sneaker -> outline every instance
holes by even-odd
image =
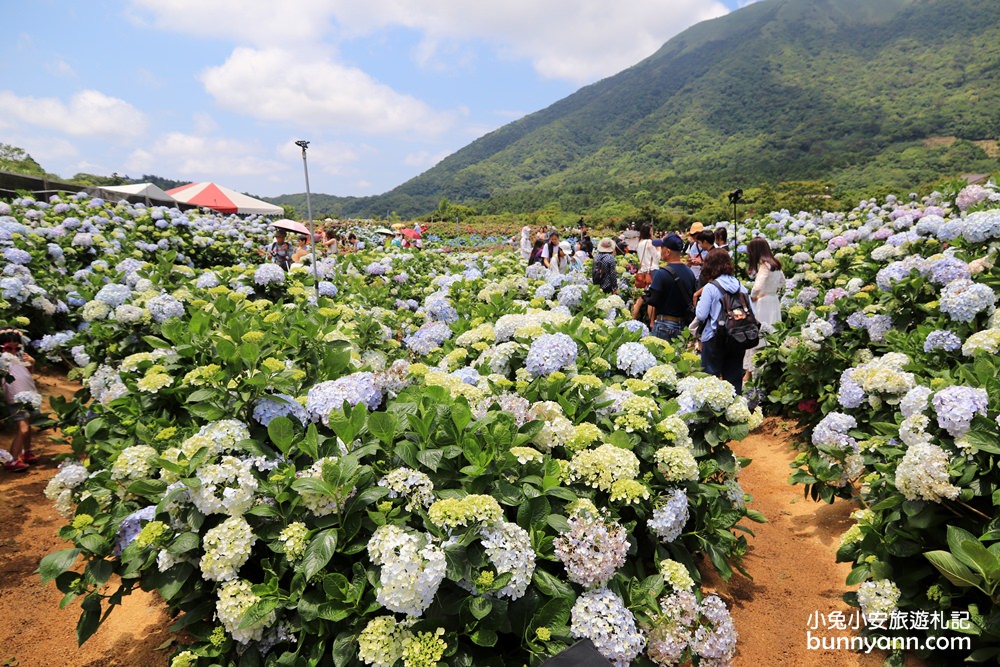
[[[15,460],[4,464],[4,468],[9,472],[21,472],[25,471],[30,467],[29,464],[24,461],[20,458]]]
[[[20,458],[23,461],[28,464],[32,464],[37,462],[41,459],[38,455],[32,452],[23,452]]]

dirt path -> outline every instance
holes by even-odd
[[[62,596],[52,583],[43,586],[36,571],[41,558],[48,553],[68,547],[56,534],[64,522],[44,495],[45,486],[58,469],[51,456],[70,452],[67,447],[50,443],[47,434],[35,434],[34,449],[44,460],[24,473],[9,473],[0,469],[0,665],[7,667],[149,667],[167,665],[170,649],[156,649],[171,636],[166,630],[170,620],[152,595],[140,592],[129,597],[82,648],[77,646],[75,631],[80,612],[78,599],[60,610],[58,605]],[[77,387],[56,375],[43,373],[35,376],[39,391],[45,396],[56,394],[70,397]],[[8,446],[12,431],[1,433],[3,447]]]
[[[735,667],[758,667],[765,665],[824,667],[878,667],[885,658],[885,653],[865,654],[842,650],[812,650],[807,647],[810,616],[840,611],[849,616],[855,611],[841,599],[850,563],[835,563],[835,556],[840,537],[853,523],[850,514],[856,508],[852,502],[818,503],[804,497],[802,486],[789,486],[790,464],[795,455],[789,443],[791,435],[781,421],[768,420],[762,428],[741,442],[732,444],[735,454],[754,460],[739,476],[743,487],[754,499],[751,507],[763,513],[770,522],[751,526],[756,537],[749,537],[750,547],[743,564],[753,577],[752,581],[736,573],[728,583],[714,578],[712,583],[729,603],[739,636]],[[851,631],[836,631],[822,626],[811,632],[815,636],[835,637],[850,635]],[[907,665],[922,664],[908,660]]]

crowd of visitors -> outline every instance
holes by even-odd
[[[764,343],[759,329],[766,331],[781,319],[779,293],[786,283],[780,261],[775,258],[766,239],[757,237],[746,248],[746,285],[738,278],[726,228],[707,229],[701,222],[693,222],[686,232],[665,233],[657,236],[649,224],[624,232],[617,237],[602,237],[595,246],[582,222],[574,241],[561,239],[558,231],[541,225],[533,235],[530,226],[523,226],[517,246],[526,265],[540,264],[553,273],[584,270],[586,261],[592,258],[591,281],[607,294],[618,294],[626,285],[619,274],[617,257],[635,258],[627,263],[625,271],[634,275],[633,284],[640,291],[631,305],[632,317],[649,325],[652,334],[665,340],[675,340],[688,330],[692,333],[690,344],[701,354],[703,370],[729,381],[739,393],[749,376],[754,354]]]

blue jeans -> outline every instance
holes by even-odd
[[[683,323],[657,319],[653,324],[651,331],[653,335],[664,340],[670,340],[680,335],[686,327]]]
[[[702,342],[702,363],[703,371],[710,375],[718,376],[732,384],[738,395],[742,393],[742,386],[744,350],[736,349],[724,349],[719,343],[718,336],[714,336],[710,339]]]

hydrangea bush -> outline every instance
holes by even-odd
[[[83,606],[78,637],[89,638],[107,612],[135,587],[158,592],[190,640],[173,659],[174,664],[494,665],[537,664],[586,636],[615,664],[729,663],[737,636],[724,604],[699,590],[701,562],[728,577],[746,550],[745,521],[763,521],[738,483],[742,465],[725,443],[745,436],[763,417],[728,385],[698,372],[697,358],[626,324],[626,303],[591,286],[586,272],[528,278],[511,254],[367,252],[319,261],[320,290],[314,289],[312,268],[294,265],[280,274],[246,256],[203,261],[186,239],[146,258],[127,249],[137,234],[172,231],[177,214],[122,205],[92,209],[81,199],[72,201],[92,218],[104,209],[121,219],[122,248],[101,246],[106,225],[78,221],[68,227],[91,236],[73,247],[99,248],[73,279],[52,280],[68,293],[64,335],[47,343],[53,357],[72,363],[84,387],[72,401],[51,400],[73,453],[45,491],[68,522],[59,533],[73,545],[42,560],[40,575]],[[18,229],[6,241],[30,254],[38,251]],[[11,210],[16,215],[36,206],[20,199]]]
[[[1000,655],[1000,612],[995,605],[1000,563],[1000,533],[996,509],[1000,504],[1000,428],[1000,365],[996,360],[1000,328],[996,307],[1000,275],[995,263],[1000,250],[1000,214],[993,185],[971,192],[962,190],[954,207],[938,194],[919,201],[866,201],[849,213],[792,216],[784,212],[750,224],[767,237],[790,269],[787,293],[782,297],[786,316],[767,348],[757,355],[755,386],[771,409],[797,418],[803,427],[803,449],[791,478],[816,499],[852,498],[858,502],[857,522],[842,538],[837,559],[855,564],[847,583],[862,586],[846,598],[864,611],[942,613],[949,620],[956,611],[971,614],[969,627],[929,628],[927,634],[973,634],[973,652],[951,656],[989,662]],[[824,233],[845,240],[831,255],[822,240]],[[787,258],[795,251],[809,255],[797,264]],[[819,236],[798,234],[809,226],[822,231]]]

